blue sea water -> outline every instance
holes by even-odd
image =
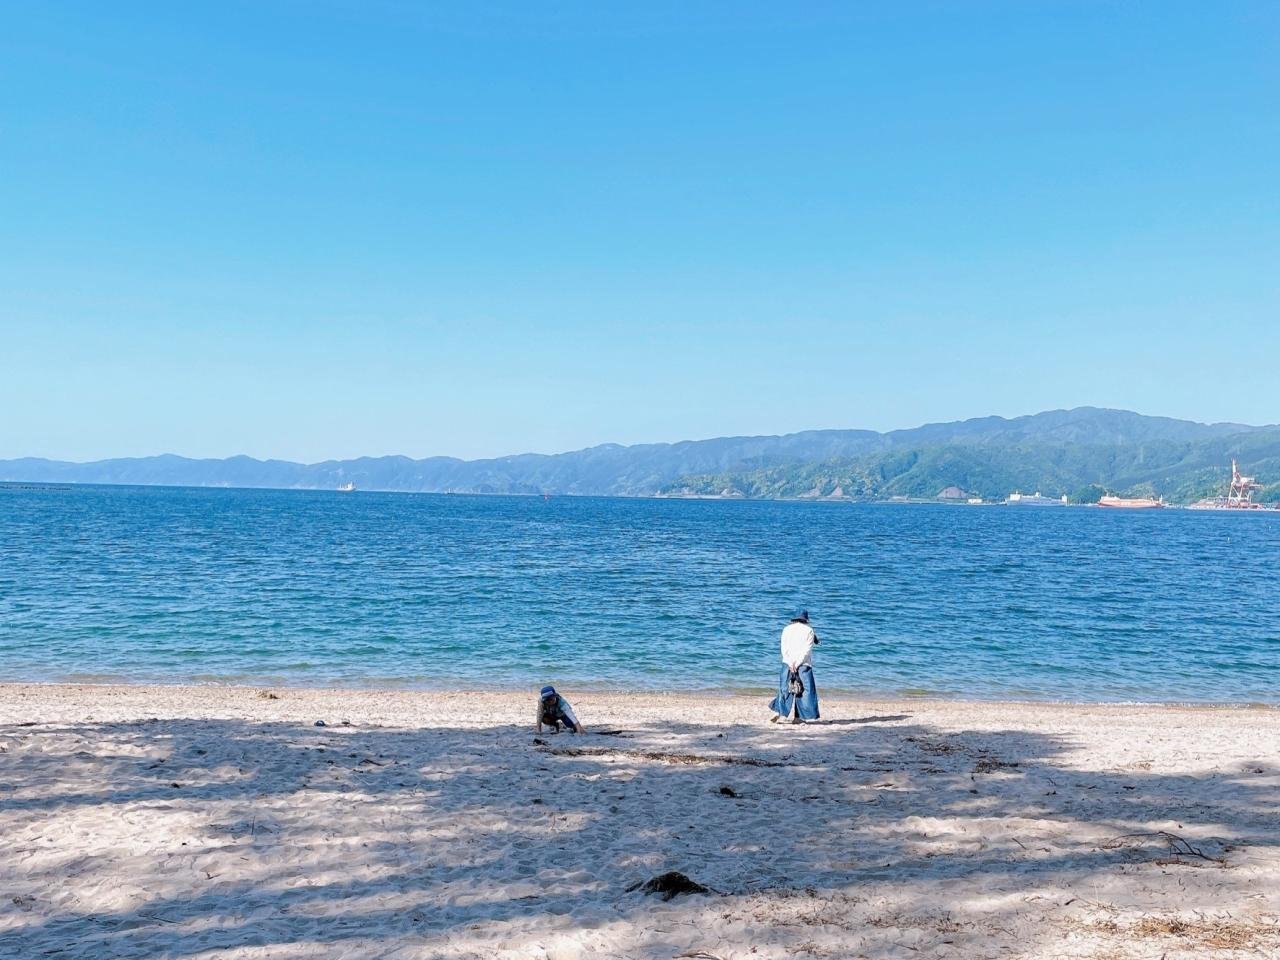
[[[1280,702],[1280,517],[1179,511],[1113,512],[1094,509],[499,497],[128,487],[11,488],[0,488],[0,679],[390,686],[423,688],[528,687],[547,681],[598,688],[763,689],[774,683],[778,633],[793,608],[806,606],[823,641],[815,656],[819,689],[891,694],[1099,701]]]

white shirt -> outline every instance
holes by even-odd
[[[806,623],[797,621],[787,625],[781,633],[781,659],[792,671],[803,665],[812,665],[811,654],[812,648],[817,641],[816,632]]]

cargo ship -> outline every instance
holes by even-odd
[[[1009,495],[1005,501],[1006,505],[1029,506],[1062,506],[1067,504],[1068,500],[1065,495],[1058,499],[1042,496],[1038,490],[1034,495],[1028,495],[1015,492]]]
[[[1162,498],[1158,499],[1146,498],[1127,498],[1105,495],[1099,499],[1097,505],[1101,507],[1127,509],[1145,509],[1162,508],[1166,506]]]

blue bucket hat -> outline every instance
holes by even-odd
[[[802,622],[807,624],[809,621],[809,612],[805,609],[801,609],[796,612],[792,618],[793,622]]]
[[[546,685],[541,690],[540,696],[543,700],[556,695],[556,689],[551,685]]]

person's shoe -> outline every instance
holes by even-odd
[[[801,724],[803,721],[797,716],[791,716],[790,723],[794,725]]]
[[[780,717],[777,713],[770,715],[769,722],[775,724],[780,721]]]

